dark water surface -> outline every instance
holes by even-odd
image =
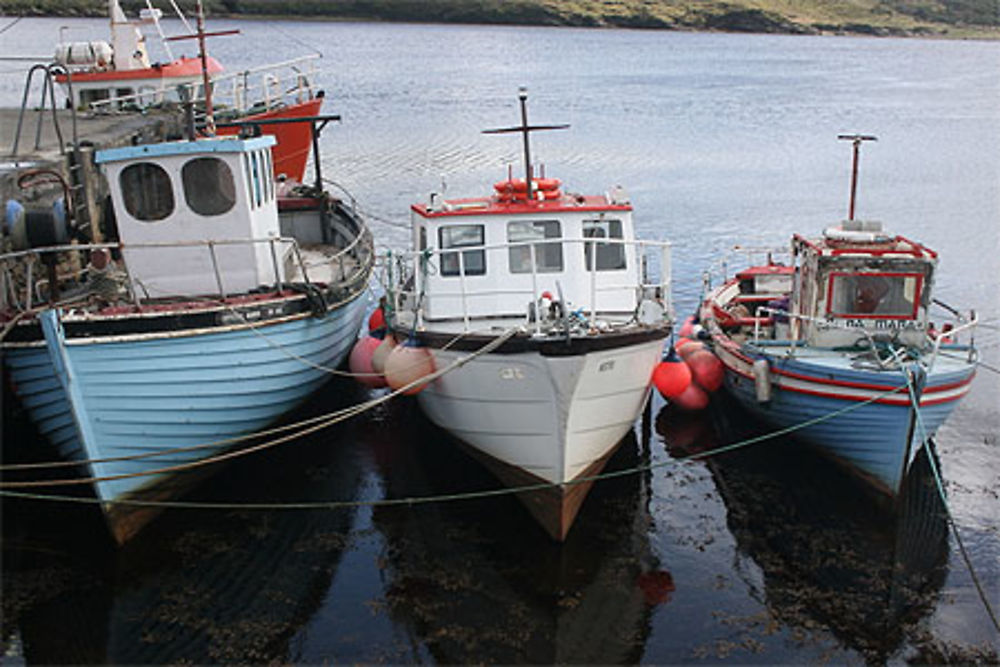
[[[925,456],[897,507],[878,507],[857,482],[791,440],[772,440],[707,461],[681,461],[691,454],[767,431],[731,406],[721,404],[707,416],[678,415],[655,397],[647,420],[639,422],[608,468],[624,474],[595,485],[566,544],[553,545],[512,496],[391,507],[371,504],[379,499],[452,494],[497,488],[496,481],[421,416],[414,403],[403,400],[280,449],[227,465],[189,497],[209,502],[358,501],[339,510],[170,510],[124,548],[113,549],[93,506],[3,500],[3,662],[8,663],[649,663],[871,663],[996,661],[998,639],[945,520]],[[784,245],[792,232],[816,233],[845,214],[850,150],[837,133],[870,132],[880,140],[863,148],[859,214],[934,247],[941,255],[937,295],[949,304],[978,310],[984,322],[977,336],[984,363],[970,394],[939,432],[935,450],[956,524],[987,596],[1000,608],[1000,334],[1000,45],[991,43],[482,27],[218,21],[211,29],[241,28],[242,37],[215,39],[214,54],[235,68],[321,51],[329,111],[345,118],[324,133],[325,173],[352,192],[369,213],[382,248],[407,246],[407,205],[446,185],[448,196],[477,195],[519,159],[517,141],[479,134],[480,129],[517,123],[516,87],[527,85],[534,122],[571,122],[572,129],[538,136],[532,153],[573,190],[597,191],[619,182],[630,191],[643,234],[674,241],[675,300],[682,316],[694,309],[704,272],[737,243]],[[3,35],[3,52],[48,53],[63,24],[73,40],[104,34],[104,21],[25,19]],[[29,426],[4,424],[4,461],[45,460],[51,456]],[[357,403],[366,393],[336,378],[292,420]],[[22,85],[8,62],[0,74],[0,105],[15,105]]]

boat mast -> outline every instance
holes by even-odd
[[[211,94],[210,76],[208,71],[207,52],[205,38],[210,37],[237,34],[241,31],[237,29],[207,33],[204,29],[204,14],[202,0],[198,0],[196,5],[197,19],[196,25],[197,29],[195,35],[186,35],[166,38],[166,41],[174,41],[197,37],[199,48],[206,115],[205,128],[206,132],[210,137],[215,135],[215,126]]]
[[[877,137],[870,135],[865,135],[856,134],[852,135],[838,135],[838,140],[848,140],[852,142],[853,146],[853,158],[848,217],[848,220],[854,220],[856,197],[857,182],[859,165],[859,154],[860,146],[863,141],[877,141]]]
[[[495,134],[519,132],[523,134],[523,145],[527,194],[527,198],[530,202],[533,198],[532,167],[530,157],[530,150],[529,133],[534,131],[566,129],[570,126],[566,124],[532,126],[528,124],[527,113],[527,89],[522,86],[519,90],[519,97],[521,113],[521,126],[484,130],[483,134]]]

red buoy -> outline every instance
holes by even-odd
[[[385,363],[385,377],[391,389],[397,390],[415,381],[432,374],[435,369],[432,353],[426,348],[405,344],[395,347],[389,354]],[[411,387],[402,393],[409,395],[416,394],[427,386],[426,382]]]
[[[684,392],[672,399],[672,403],[682,410],[693,411],[701,410],[707,407],[709,402],[708,394],[695,382],[691,382]]]
[[[379,306],[370,314],[368,321],[368,329],[370,333],[386,327],[386,324],[384,312],[381,306]]]
[[[672,399],[681,394],[687,389],[691,382],[692,376],[690,369],[681,359],[667,359],[659,363],[654,370],[652,380],[654,385],[662,396],[667,399]]]
[[[693,380],[704,390],[711,393],[719,389],[723,383],[724,377],[724,368],[722,363],[716,355],[707,349],[699,349],[684,357],[685,363],[690,367]]]
[[[676,347],[678,353],[681,358],[686,360],[692,354],[699,351],[707,351],[708,349],[704,342],[691,339],[681,339],[688,342],[681,343],[683,341],[679,341]]]
[[[356,381],[371,387],[377,388],[386,386],[385,378],[374,370],[372,366],[372,359],[375,351],[383,341],[371,336],[365,336],[358,340],[352,349],[348,361],[349,368]]]

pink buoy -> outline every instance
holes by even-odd
[[[396,342],[391,334],[387,334],[377,347],[372,355],[371,366],[376,373],[385,373],[385,363],[390,353],[396,346]]]
[[[371,387],[378,388],[386,386],[385,378],[374,370],[372,363],[373,356],[376,350],[383,341],[371,336],[366,336],[359,339],[353,347],[348,360],[349,368],[356,381]]]
[[[678,331],[678,337],[683,338],[688,338],[692,336],[694,331],[694,315],[687,317]]]
[[[699,349],[686,356],[683,361],[690,367],[693,380],[705,391],[711,393],[719,389],[723,383],[724,377],[724,368],[722,363],[715,354],[706,349]]]
[[[385,363],[385,376],[389,386],[395,391],[434,372],[434,361],[431,351],[424,347],[418,347],[405,344],[396,346],[389,354]],[[427,386],[426,381],[411,388],[402,393],[409,395],[416,394]]]
[[[653,384],[664,398],[671,399],[683,393],[691,383],[692,375],[690,370],[686,363],[679,359],[668,359],[662,361],[655,367],[652,378]]]
[[[709,402],[708,394],[695,382],[691,382],[686,390],[671,400],[672,404],[683,410],[690,411],[698,411],[707,407]]]

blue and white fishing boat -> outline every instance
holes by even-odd
[[[271,178],[273,137],[199,139],[106,149],[95,154],[109,185],[111,215],[105,215],[105,242],[69,242],[74,231],[57,205],[49,213],[9,201],[0,266],[0,352],[18,398],[33,421],[67,461],[75,461],[102,503],[112,532],[119,541],[127,540],[151,515],[120,501],[169,497],[190,484],[191,472],[210,458],[238,446],[239,438],[270,425],[322,386],[353,344],[366,309],[366,292],[374,258],[371,235],[352,205],[305,185],[293,190]],[[21,182],[58,179],[51,174],[26,174]]]
[[[820,448],[893,496],[898,494],[908,468],[924,440],[931,437],[969,390],[976,367],[976,351],[969,331],[977,324],[974,312],[966,316],[932,298],[938,254],[917,241],[884,232],[880,223],[853,219],[858,145],[865,137],[850,137],[855,143],[855,166],[849,219],[815,239],[794,235],[790,246],[791,261],[787,266],[773,262],[747,268],[708,292],[699,310],[699,318],[726,370],[726,387],[744,406],[778,428],[799,427],[794,435]],[[934,306],[953,321],[936,328],[931,319]]]

